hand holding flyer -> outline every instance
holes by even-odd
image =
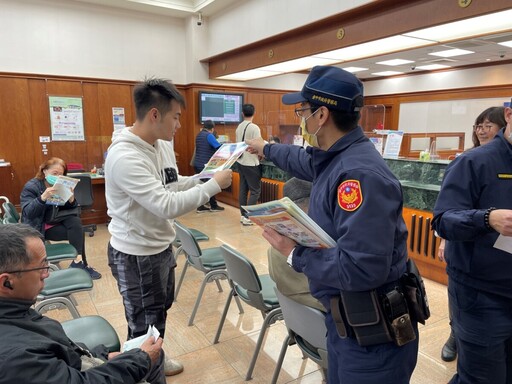
[[[65,204],[70,198],[73,194],[73,191],[75,187],[80,180],[73,178],[65,176],[58,176],[58,177],[53,187],[58,192],[46,200],[46,204],[53,205],[61,206]]]
[[[210,159],[203,170],[199,174],[192,176],[195,178],[205,179],[208,178],[212,178],[213,174],[221,170],[228,169],[233,165],[240,156],[244,153],[248,146],[245,142],[239,142],[237,143],[227,143],[222,145],[215,153]]]
[[[140,348],[140,347],[149,337],[154,336],[155,342],[160,336],[160,334],[158,330],[152,325],[148,328],[148,332],[146,334],[133,339],[127,340],[123,345],[122,352],[125,352],[135,348]]]

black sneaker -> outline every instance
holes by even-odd
[[[213,206],[209,209],[213,212],[217,212],[226,210],[224,209],[226,208],[216,205],[218,206]]]
[[[93,268],[89,266],[87,266],[81,261],[77,262],[73,261],[69,266],[69,268],[77,268],[82,269],[90,274],[91,278],[94,280],[100,279],[103,276]]]
[[[210,209],[204,206],[201,206],[196,209],[196,213],[203,213],[210,212]]]

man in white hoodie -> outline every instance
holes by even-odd
[[[108,251],[109,264],[123,299],[128,327],[128,340],[145,334],[150,325],[154,325],[164,339],[167,313],[174,301],[175,271],[176,264],[171,245],[175,238],[173,219],[194,210],[208,201],[211,197],[230,185],[232,176],[231,170],[217,172],[212,179],[203,184],[199,180],[179,175],[172,143],[175,134],[180,127],[181,107],[185,107],[185,100],[173,84],[163,79],[149,79],[135,86],[133,95],[136,112],[136,120],[134,125],[115,134],[105,164],[106,200],[111,221],[108,228],[111,235]],[[165,358],[165,374],[170,375],[180,373],[184,368],[178,361]]]

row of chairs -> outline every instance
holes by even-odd
[[[187,259],[182,271],[176,292],[176,299],[189,265],[205,274],[188,325],[192,325],[202,297],[206,283],[215,281],[220,292],[222,292],[219,280],[223,279],[227,280],[231,288],[221,317],[213,343],[218,343],[231,302],[234,297],[239,309],[239,314],[244,313],[239,299],[260,311],[264,320],[245,379],[250,380],[268,328],[278,320],[284,320],[288,330],[288,334],[283,343],[271,383],[276,383],[281,369],[288,346],[297,344],[304,356],[308,357],[320,365],[325,378],[327,367],[327,358],[325,316],[321,311],[300,304],[286,297],[279,292],[269,275],[259,275],[251,261],[246,257],[228,245],[201,249],[197,241],[206,240],[197,230],[193,231],[180,223],[176,221],[175,226],[178,240],[178,253],[184,253]]]

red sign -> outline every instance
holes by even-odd
[[[341,183],[338,188],[338,204],[342,209],[350,212],[354,211],[359,208],[363,201],[362,191],[359,180],[348,180]]]

